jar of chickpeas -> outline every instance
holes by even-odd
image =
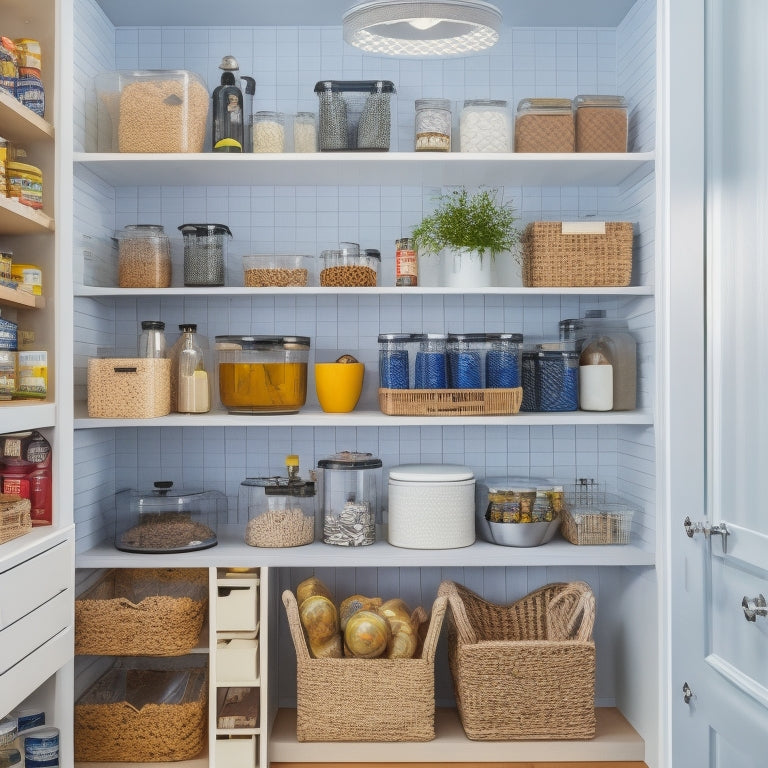
[[[122,288],[162,288],[171,286],[171,256],[170,241],[162,225],[146,224],[126,225],[114,234],[118,244],[118,285]]]

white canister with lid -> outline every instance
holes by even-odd
[[[465,547],[475,543],[474,509],[475,479],[471,468],[462,465],[424,464],[408,464],[394,467],[389,471],[388,494],[388,542],[394,546],[416,549],[441,549]]]

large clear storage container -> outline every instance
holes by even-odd
[[[105,152],[154,153],[194,153],[203,152],[210,98],[205,82],[198,74],[184,70],[135,70],[106,72],[96,75],[95,83],[98,138],[96,151]]]
[[[121,551],[141,553],[180,553],[208,548],[217,544],[217,527],[227,521],[227,497],[220,491],[191,490],[175,489],[171,481],[156,481],[153,488],[146,490],[124,490],[116,493],[116,506],[115,547]]]
[[[118,288],[158,288],[171,287],[172,270],[170,242],[161,225],[151,224],[126,225],[114,234],[118,245]]]

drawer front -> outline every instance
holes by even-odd
[[[16,664],[39,648],[59,633],[73,625],[73,590],[67,589],[12,624],[0,630],[0,676],[5,673]]]
[[[21,563],[0,573],[0,630],[4,629],[44,604],[65,590],[72,590],[72,583],[74,576],[74,565],[73,542],[68,539]]]

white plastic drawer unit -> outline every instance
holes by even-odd
[[[251,632],[258,629],[258,608],[259,576],[253,573],[243,573],[231,572],[217,579],[217,590],[215,624],[217,631]]]
[[[231,683],[254,684],[258,682],[258,639],[250,633],[243,633],[244,637],[228,637],[217,640],[216,657],[216,683]]]
[[[0,562],[0,609],[0,678],[13,667],[58,634],[72,625],[73,617],[73,593],[74,555],[72,539],[67,539],[31,555],[28,559],[7,568]]]
[[[215,741],[215,765],[228,768],[252,768],[257,762],[257,738],[254,734],[241,736],[217,737]]]

